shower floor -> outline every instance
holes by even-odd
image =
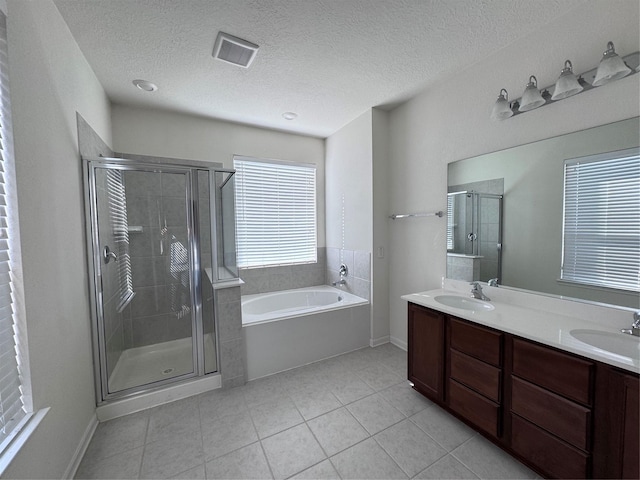
[[[168,379],[193,372],[193,362],[192,341],[191,337],[124,350],[121,355],[109,379],[109,392],[111,393]],[[213,338],[211,334],[205,334],[204,344],[205,356],[205,372],[214,371],[216,358]]]

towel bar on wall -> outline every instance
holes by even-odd
[[[393,214],[388,217],[392,219],[397,219],[415,217],[427,217],[434,216],[443,217],[443,211],[436,211],[438,212],[428,213],[421,213],[399,214]]]

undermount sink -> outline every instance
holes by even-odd
[[[640,337],[638,337],[622,333],[614,333],[595,330],[577,329],[569,331],[572,337],[582,342],[602,350],[634,359],[640,358]]]
[[[484,301],[472,298],[454,295],[440,295],[433,298],[435,301],[443,305],[456,308],[473,311],[480,311],[478,310],[491,311],[496,307]]]

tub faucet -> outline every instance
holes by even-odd
[[[489,280],[488,279],[487,285],[490,287],[497,287],[499,286],[498,282],[498,278],[496,277],[497,278],[493,278]]]
[[[346,265],[345,264],[341,264],[339,268],[339,270],[340,280],[332,283],[333,286],[339,286],[344,285],[347,283],[344,277],[346,277],[348,273],[348,269]]]
[[[629,334],[635,336],[640,336],[640,311],[636,311],[638,312],[634,312],[633,317],[634,321],[630,329],[623,329],[622,328],[621,333]]]
[[[490,301],[490,298],[485,295],[482,290],[482,288],[479,282],[471,282],[470,285],[472,285],[471,293],[473,298],[478,299],[485,301]]]

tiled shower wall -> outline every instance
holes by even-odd
[[[477,257],[467,256],[469,257],[447,254],[447,277],[451,279],[467,281],[476,281],[480,280],[480,266],[481,259]]]
[[[500,207],[499,200],[494,198],[480,198],[480,220],[481,226],[479,252],[482,257],[480,260],[480,274],[479,279],[485,282],[493,278],[498,276],[499,253],[497,247],[500,229]]]
[[[340,280],[339,270],[340,265],[344,263],[347,267],[348,273],[345,279],[347,283],[339,288],[365,299],[371,300],[371,256],[370,252],[362,251],[357,251],[327,247],[327,267],[326,280],[328,285]]]
[[[486,281],[497,276],[499,254],[497,249],[500,227],[500,214],[499,203],[497,199],[484,198],[480,200],[479,211],[480,215],[479,222],[481,226],[478,233],[479,251],[480,259],[465,259],[458,257],[447,257],[447,277],[453,279]],[[504,195],[504,178],[494,179],[452,186],[448,188],[448,192],[471,191],[490,194]],[[470,244],[466,238],[467,230],[456,228],[454,232],[456,247],[453,252],[471,254]],[[466,219],[465,225],[471,226],[471,208],[461,201],[457,207],[463,210],[455,214],[461,219],[463,215]]]
[[[219,331],[218,336],[219,342],[222,379],[222,388],[228,388],[243,385],[246,381],[246,370],[245,365],[244,342],[241,319],[241,304],[240,287],[215,289],[215,301],[217,310],[218,326]]]
[[[130,315],[124,319],[124,348],[138,347],[188,337],[192,334],[191,322],[188,261],[185,270],[175,263],[171,274],[171,249],[178,250],[189,245],[187,236],[185,190],[185,175],[175,174],[128,171],[124,175],[127,198],[128,221],[130,227],[142,227],[142,232],[129,234],[134,293],[136,294],[130,306]]]

